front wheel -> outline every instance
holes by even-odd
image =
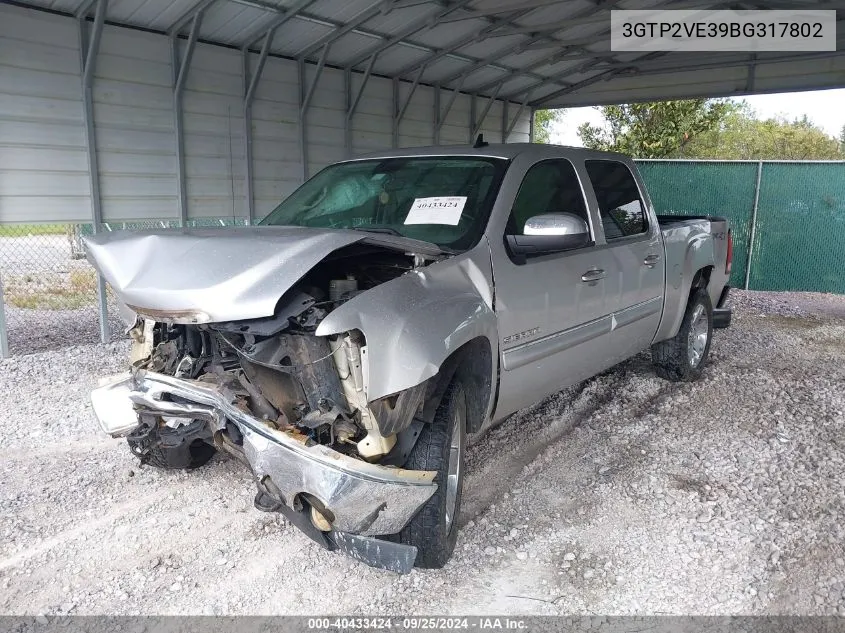
[[[432,470],[437,472],[435,480],[439,486],[435,493],[399,534],[399,542],[416,546],[418,551],[415,566],[423,568],[442,568],[453,553],[457,537],[457,517],[460,510],[466,437],[466,394],[460,381],[456,378],[448,388],[438,408],[432,423],[424,427],[404,467],[414,470]]]
[[[697,380],[701,376],[710,348],[713,330],[712,305],[706,290],[700,289],[692,294],[680,328],[676,336],[670,339],[652,345],[652,360],[657,374],[662,378],[679,382],[689,382]]]

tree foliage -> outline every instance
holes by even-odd
[[[585,123],[579,126],[578,133],[585,146],[592,149],[621,152],[639,158],[666,158],[680,155],[688,144],[702,134],[717,128],[732,106],[724,100],[704,99],[693,99],[607,106],[599,107],[605,122],[604,126],[595,126]]]
[[[562,121],[564,112],[563,110],[551,109],[545,109],[541,110],[537,110],[534,115],[534,142],[548,144],[551,140],[551,136],[554,126]]]
[[[762,160],[769,159],[802,160],[838,159],[843,157],[842,139],[837,140],[815,125],[805,116],[790,121],[784,117],[759,119],[745,101],[734,105],[718,127],[701,135],[685,148],[684,156],[689,158],[748,159]]]
[[[840,145],[840,151],[845,157],[845,126],[844,124],[840,133],[839,141]]]

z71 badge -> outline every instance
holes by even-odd
[[[539,333],[540,329],[539,326],[531,329],[508,336],[504,338],[503,343],[506,344],[512,343],[532,337]]]

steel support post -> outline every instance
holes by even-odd
[[[536,110],[532,107],[530,111],[529,134],[529,142],[534,144],[535,140],[535,116]]]
[[[506,139],[511,135],[516,124],[527,106],[527,102],[530,97],[530,93],[520,105],[512,120],[508,125],[505,135]],[[506,106],[509,101],[505,101]]]
[[[2,278],[0,274],[0,359],[4,359],[9,357],[9,353],[5,312],[5,302]]]
[[[347,68],[348,84],[348,100],[344,126],[346,138],[346,142],[348,154],[351,156],[353,152],[353,137],[352,126],[353,118],[370,77],[378,54],[373,54],[370,58],[366,69],[363,75],[361,84],[353,98],[352,95],[352,80],[351,67]]]
[[[297,63],[298,86],[299,96],[299,107],[298,128],[301,180],[303,183],[307,178],[308,171],[307,166],[306,131],[306,123],[304,119],[306,86],[305,58],[298,58]]]
[[[440,144],[440,133],[443,125],[449,114],[456,99],[459,94],[464,82],[463,78],[453,90],[450,97],[443,112],[440,111],[439,94],[435,100],[436,108],[436,140],[435,144]],[[439,86],[437,90],[439,93]]]
[[[352,156],[352,133],[350,116],[349,116],[352,106],[352,71],[351,67],[344,68],[344,110],[345,114],[344,121],[344,144],[345,154],[348,159]]]
[[[749,289],[755,238],[761,185],[763,164],[763,161],[758,161],[756,177],[755,191],[750,226],[750,230],[745,274],[744,287],[745,291]]]
[[[470,97],[470,111],[469,116],[468,137],[468,142],[471,146],[475,140],[474,132],[476,128],[477,95],[474,92]]]
[[[471,143],[477,137],[501,88],[502,84],[500,84],[489,98],[483,109],[476,119],[474,125],[471,135]],[[473,112],[476,110],[473,107]]]
[[[400,86],[398,77],[394,77],[392,81],[392,139],[391,144],[394,149],[398,148],[399,144],[400,102],[400,93],[399,95]]]
[[[439,84],[432,87],[434,92],[433,99],[433,115],[432,138],[433,145],[440,145],[440,105],[441,89]]]
[[[188,214],[187,191],[185,175],[184,129],[183,116],[183,98],[185,86],[197,40],[202,18],[202,11],[195,13],[192,20],[189,38],[184,53],[180,56],[178,33],[174,32],[171,36],[171,56],[173,87],[174,134],[176,139],[178,204],[179,209],[179,226],[185,226],[188,221]]]
[[[509,119],[509,100],[504,100],[502,105],[501,122],[501,143],[504,144],[507,142],[507,138],[509,129],[508,123]]]
[[[244,126],[244,167],[245,181],[246,225],[252,225],[255,220],[255,207],[253,161],[252,116],[252,107],[257,87],[264,69],[275,32],[275,27],[268,30],[264,38],[257,66],[254,72],[250,76],[250,53],[248,47],[242,48],[243,72],[243,87],[244,99],[243,104]]]
[[[400,100],[400,82],[398,77],[393,79],[394,102],[393,133],[393,148],[399,148],[399,127],[406,113],[412,99],[419,85],[425,67],[422,67],[416,75],[414,80],[404,101]]]
[[[314,76],[306,89],[306,69],[304,56],[298,59],[298,69],[300,101],[299,122],[299,139],[302,181],[305,182],[309,176],[307,143],[306,120],[308,110],[316,87],[324,68],[330,45],[326,44],[323,49],[316,67]]]
[[[97,0],[94,22],[90,34],[87,31],[87,18],[83,12],[78,19],[80,50],[81,59],[82,95],[83,115],[85,131],[86,148],[89,176],[89,189],[91,200],[93,232],[97,233],[101,231],[102,214],[95,126],[93,116],[93,80],[96,61],[108,4],[108,0]],[[97,289],[101,343],[107,343],[110,339],[106,287],[103,277],[98,274]]]

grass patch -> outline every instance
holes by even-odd
[[[0,225],[0,237],[21,237],[31,235],[61,235],[67,233],[70,225],[64,224],[11,224],[9,225]]]
[[[48,281],[40,280],[30,274],[17,278],[9,279],[5,294],[8,304],[21,309],[71,310],[94,305],[96,301],[97,285],[96,273],[92,270],[72,270],[66,278],[53,279]]]

